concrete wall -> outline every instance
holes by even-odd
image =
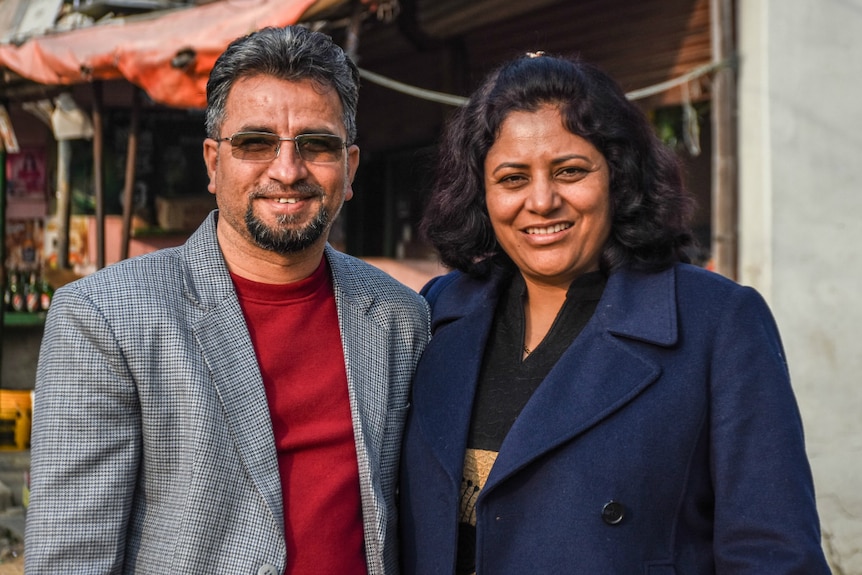
[[[862,258],[859,251],[862,240],[862,0],[741,0],[737,2],[740,64],[740,282],[757,287],[770,302],[780,327],[805,424],[808,450],[814,473],[825,544],[836,574],[862,574],[862,328]]]

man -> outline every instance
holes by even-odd
[[[326,245],[327,234],[344,201],[350,199],[360,151],[354,144],[358,69],[327,36],[298,27],[266,29],[233,42],[216,63],[209,80],[204,158],[218,207],[184,245],[125,261],[58,290],[49,315],[38,367],[32,441],[32,489],[26,529],[27,573],[302,574],[394,573],[397,569],[394,485],[411,373],[428,339],[427,307],[420,297],[381,272]]]

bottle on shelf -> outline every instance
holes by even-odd
[[[47,280],[44,274],[42,274],[39,287],[40,297],[40,307],[42,311],[48,311],[53,297],[54,289]]]
[[[40,311],[40,303],[41,299],[40,294],[40,285],[37,281],[37,274],[35,270],[30,272],[28,284],[25,287],[25,301],[26,311],[30,313],[35,313]]]
[[[10,303],[11,311],[17,312],[21,312],[26,310],[25,292],[23,283],[21,279],[21,274],[17,271],[13,271],[13,275],[10,279]]]
[[[5,275],[4,290],[4,294],[3,311],[11,311],[11,288],[13,271],[10,268]]]

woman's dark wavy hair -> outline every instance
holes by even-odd
[[[611,233],[601,256],[600,268],[608,274],[623,266],[648,271],[662,269],[678,261],[690,262],[687,250],[695,248],[689,224],[694,202],[684,189],[678,158],[658,138],[643,112],[627,99],[620,87],[610,76],[591,64],[565,57],[527,55],[504,64],[489,76],[464,107],[455,112],[445,131],[439,154],[435,181],[421,226],[422,235],[438,250],[443,264],[477,277],[485,276],[496,263],[509,267],[513,265],[498,244],[490,222],[485,201],[484,162],[505,118],[513,111],[534,111],[546,104],[559,106],[566,129],[586,139],[602,153],[609,165],[612,218]]]

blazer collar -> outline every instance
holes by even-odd
[[[182,259],[185,271],[185,295],[202,308],[208,310],[220,305],[227,298],[235,297],[234,288],[224,258],[218,245],[216,230],[218,211],[214,209],[181,248]]]
[[[327,243],[324,253],[331,270],[333,279],[333,285],[339,305],[347,302],[359,312],[365,314],[375,302],[371,292],[364,283],[367,278],[366,272],[362,269],[366,264],[356,259],[339,252]]]
[[[210,309],[219,305],[226,299],[235,297],[234,288],[226,263],[218,246],[216,227],[218,216],[218,210],[213,210],[198,229],[194,232],[182,247],[182,256],[186,272],[185,285],[185,295],[205,309]],[[374,302],[369,290],[362,288],[363,273],[355,273],[358,260],[346,257],[327,244],[324,252],[332,272],[335,291],[361,311],[367,311]]]

